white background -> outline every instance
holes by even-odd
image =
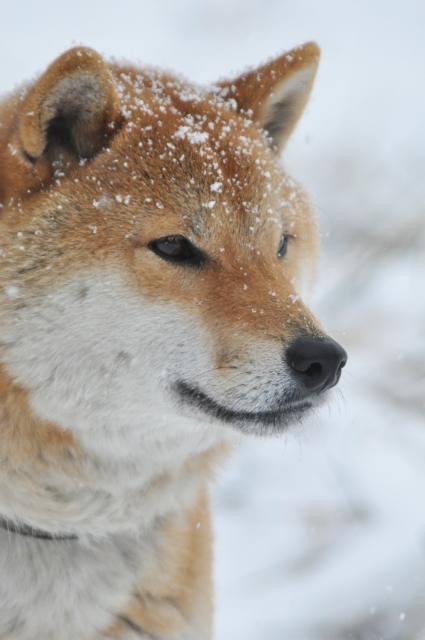
[[[199,82],[209,82],[260,63],[290,47],[314,38],[322,47],[323,55],[311,102],[283,157],[286,165],[311,191],[321,214],[324,239],[323,266],[314,309],[332,336],[346,347],[350,358],[334,402],[308,423],[277,441],[244,440],[213,495],[216,537],[216,640],[380,640],[425,639],[425,412],[425,2],[410,0],[114,0],[62,0],[0,0],[0,93],[42,71],[60,53],[74,44],[87,44],[110,57],[174,69]]]

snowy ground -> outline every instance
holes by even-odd
[[[321,212],[324,237],[323,266],[314,309],[330,333],[349,351],[349,362],[332,406],[320,412],[308,423],[279,440],[242,442],[213,496],[216,528],[217,640],[425,640],[425,258],[425,6],[422,1],[366,0],[131,0],[113,1],[0,0],[1,17],[0,30],[0,92],[41,70],[59,53],[76,42],[89,45],[106,54],[177,69],[197,81],[206,82],[258,63],[291,46],[314,38],[323,48],[323,60],[310,106],[283,158],[290,170],[308,186]]]

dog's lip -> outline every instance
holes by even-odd
[[[244,423],[256,424],[264,426],[281,424],[284,425],[289,424],[292,420],[301,418],[302,414],[313,407],[314,403],[311,398],[307,399],[291,400],[281,403],[277,409],[270,411],[261,411],[257,412],[243,411],[236,411],[217,402],[197,387],[183,381],[179,381],[173,385],[173,389],[184,403],[199,409],[209,415],[217,418],[221,421],[227,423]]]

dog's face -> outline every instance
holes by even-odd
[[[233,426],[254,433],[274,432],[299,419],[325,399],[328,389],[337,384],[346,353],[326,335],[303,301],[314,281],[318,248],[316,218],[307,196],[279,165],[278,151],[293,128],[308,97],[317,64],[317,47],[309,44],[252,73],[209,90],[196,89],[168,76],[114,68],[118,92],[111,88],[110,71],[78,73],[78,58],[101,64],[93,52],[75,50],[64,55],[61,68],[53,67],[26,96],[9,170],[22,172],[4,201],[1,284],[4,288],[1,319],[3,339],[2,357],[18,380],[31,390],[34,409],[42,416],[70,429],[110,425],[113,430],[143,428],[157,438],[169,430],[170,437],[201,424]]]

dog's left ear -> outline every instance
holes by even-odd
[[[313,42],[309,42],[292,50],[269,63],[255,70],[243,74],[234,80],[221,82],[219,84],[222,88],[221,95],[225,100],[232,99],[236,102],[238,110],[246,113],[268,133],[274,147],[281,151],[299,119],[307,102],[317,70],[320,53],[318,45]]]

